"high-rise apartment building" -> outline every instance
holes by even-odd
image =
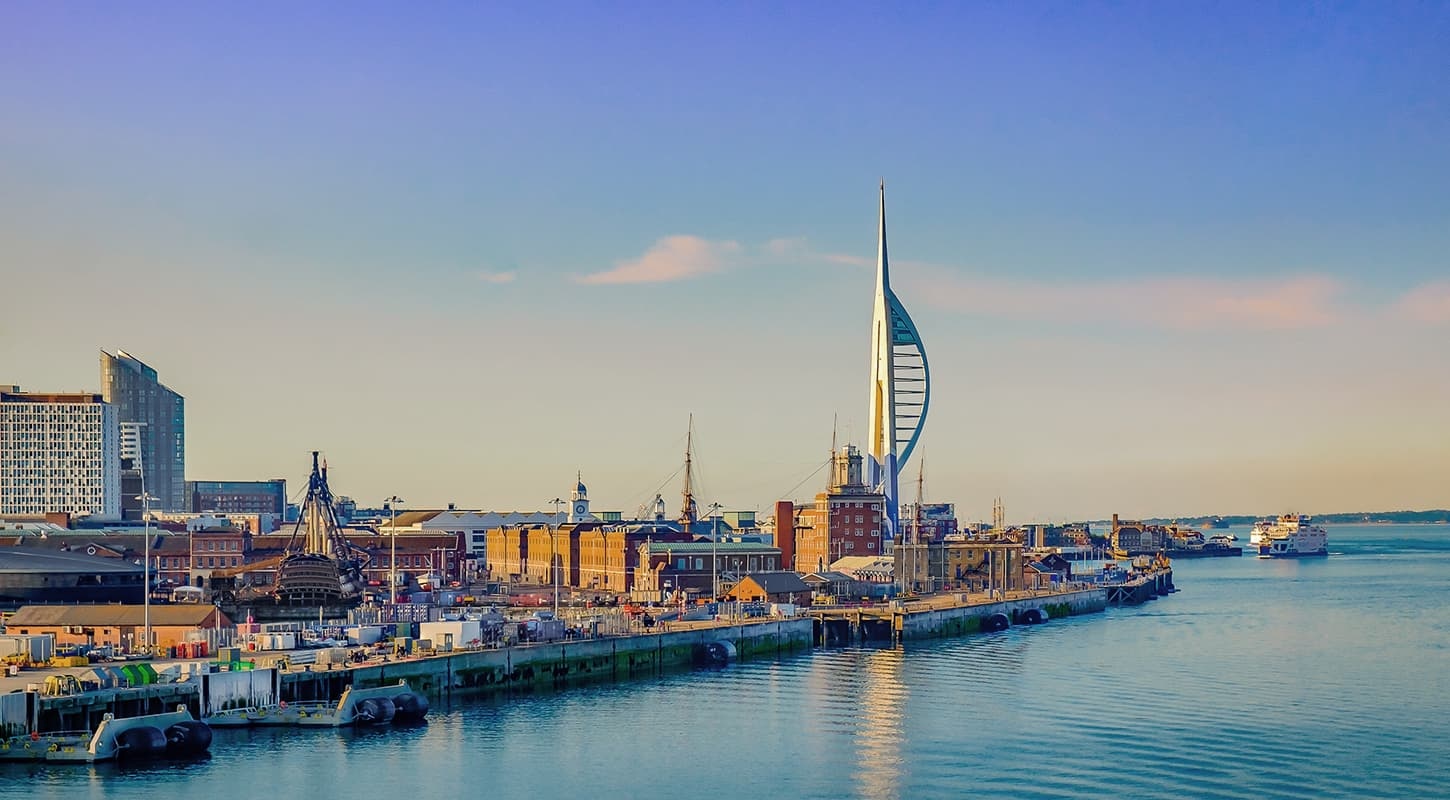
[[[146,491],[160,499],[153,505],[164,511],[184,511],[190,509],[185,484],[185,435],[184,398],[161,383],[154,369],[124,351],[118,350],[115,356],[102,350],[100,360],[104,400],[114,406],[120,426],[127,432],[127,458],[123,466],[126,477],[134,480],[138,489],[143,476]],[[133,493],[128,489],[123,496],[123,509],[128,512],[141,508],[141,503],[133,498],[141,491]]]
[[[119,426],[116,409],[96,394],[22,393],[17,385],[0,387],[0,515],[36,515],[64,512],[117,520],[121,513]]]

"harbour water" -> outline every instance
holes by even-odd
[[[1145,605],[991,634],[887,648],[847,648],[521,698],[438,701],[426,727],[345,732],[277,729],[219,731],[208,761],[138,768],[14,766],[0,768],[0,797],[511,798],[861,797],[1202,798],[1444,797],[1450,774],[1450,526],[1331,526],[1329,558],[1277,562],[1252,557],[1175,562],[1178,593]]]

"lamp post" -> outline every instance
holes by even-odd
[[[718,543],[720,511],[721,507],[719,503],[712,503],[709,508],[712,524],[711,540],[712,544],[712,591],[711,604],[718,603],[719,595],[718,572]]]
[[[553,586],[553,615],[557,620],[559,613],[559,580],[557,554],[557,532],[559,525],[559,508],[565,501],[557,497],[550,501],[554,506],[554,523],[551,529],[551,575]]]
[[[390,532],[391,546],[389,570],[389,589],[388,600],[389,604],[395,603],[397,594],[396,527],[397,505],[405,501],[395,495],[385,500],[389,507],[391,513]]]
[[[143,489],[143,493],[135,498],[143,503],[144,540],[143,547],[143,580],[144,584],[143,605],[143,616],[144,638],[143,652],[149,654],[151,650],[151,626],[149,612],[151,585],[150,576],[150,517],[149,512],[150,502],[160,500]]]

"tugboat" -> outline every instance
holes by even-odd
[[[1258,558],[1285,558],[1327,556],[1327,533],[1323,528],[1312,524],[1310,516],[1286,514],[1271,522],[1260,522],[1255,524],[1251,538],[1251,544],[1256,545]]]

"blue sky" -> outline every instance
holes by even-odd
[[[1432,4],[564,4],[546,9],[525,6],[259,3],[243,7],[13,3],[0,8],[0,308],[0,380],[36,389],[96,388],[96,349],[121,347],[151,362],[188,400],[190,478],[303,477],[309,449],[328,451],[340,493],[496,508],[540,508],[583,469],[598,507],[633,510],[676,470],[688,415],[694,413],[707,501],[763,510],[823,461],[836,415],[843,440],[863,434],[877,179],[887,178],[895,287],[926,338],[937,384],[924,441],[928,494],[984,518],[997,494],[1017,520],[1169,513],[1265,513],[1450,504],[1450,139],[1450,9]]]

